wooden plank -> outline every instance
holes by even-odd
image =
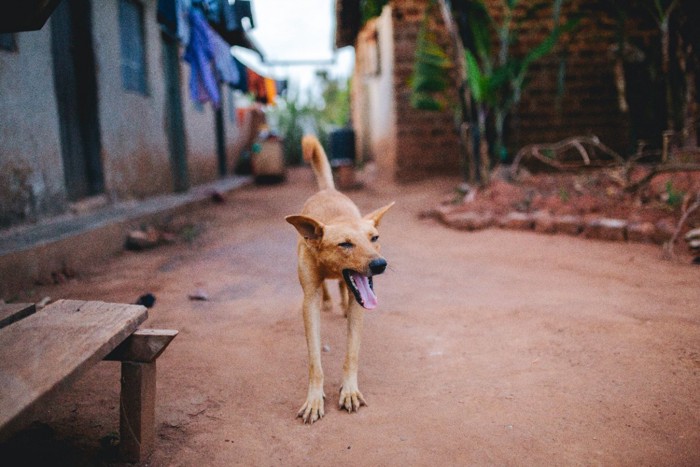
[[[102,359],[133,332],[147,317],[147,310],[144,306],[119,304],[90,301],[60,300],[16,323],[0,330],[0,423],[0,429],[10,430],[9,423],[15,421],[35,402],[43,398],[61,386],[68,383],[83,371]]]
[[[36,312],[36,306],[32,303],[20,303],[8,304],[2,303],[0,306],[0,329],[20,320]]]
[[[107,360],[126,361],[147,363],[153,361],[160,356],[160,355],[175,337],[178,333],[178,330],[150,329],[138,329],[108,355],[104,358]]]

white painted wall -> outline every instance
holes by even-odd
[[[375,160],[381,173],[393,173],[393,166],[395,159],[396,118],[394,76],[393,28],[390,6],[386,6],[380,16],[366,25],[359,35],[356,53],[356,66],[353,79],[353,125],[356,132],[357,150],[361,159],[370,158]],[[374,59],[368,59],[368,55],[376,55],[379,62],[378,73],[374,73],[367,69],[373,67]],[[377,40],[376,45],[373,37],[376,31]]]

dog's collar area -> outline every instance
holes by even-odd
[[[364,308],[370,310],[376,308],[378,301],[373,289],[373,280],[371,276],[366,276],[350,269],[346,269],[342,271],[344,279],[348,287],[352,292],[358,304],[359,304]]]

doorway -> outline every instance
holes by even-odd
[[[92,34],[92,15],[91,2],[87,0],[67,0],[59,3],[51,18],[52,52],[55,90],[58,109],[62,155],[67,196],[70,201],[75,201],[104,192],[104,179],[101,155],[102,150],[100,132],[96,73]]]

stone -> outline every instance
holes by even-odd
[[[534,222],[534,230],[539,233],[543,233],[550,234],[556,233],[556,227],[554,222],[554,218],[549,212],[545,211],[538,211],[533,214]]]
[[[693,254],[700,254],[700,238],[696,238],[689,241],[688,242],[688,246],[690,250]]]
[[[507,214],[499,220],[499,226],[507,229],[530,230],[534,228],[535,222],[533,214],[514,211]]]
[[[621,219],[599,218],[587,221],[584,231],[584,235],[588,238],[612,241],[624,241],[626,238],[627,221]]]
[[[671,219],[665,218],[660,220],[656,222],[655,227],[654,242],[658,244],[662,244],[670,240],[674,233],[676,227],[674,223]]]
[[[583,231],[584,225],[583,219],[579,216],[571,215],[562,215],[560,216],[554,216],[553,222],[556,232],[574,236],[579,235]]]
[[[686,241],[690,242],[691,240],[696,239],[700,239],[700,228],[696,228],[687,232],[684,237]]]
[[[650,222],[630,222],[627,228],[627,237],[629,242],[651,243],[655,243],[654,236],[655,238],[656,229],[654,225]]]
[[[452,227],[462,230],[469,230],[469,231],[485,229],[494,225],[495,221],[493,214],[489,213],[481,213],[469,211],[454,213],[445,217],[446,223]]]

